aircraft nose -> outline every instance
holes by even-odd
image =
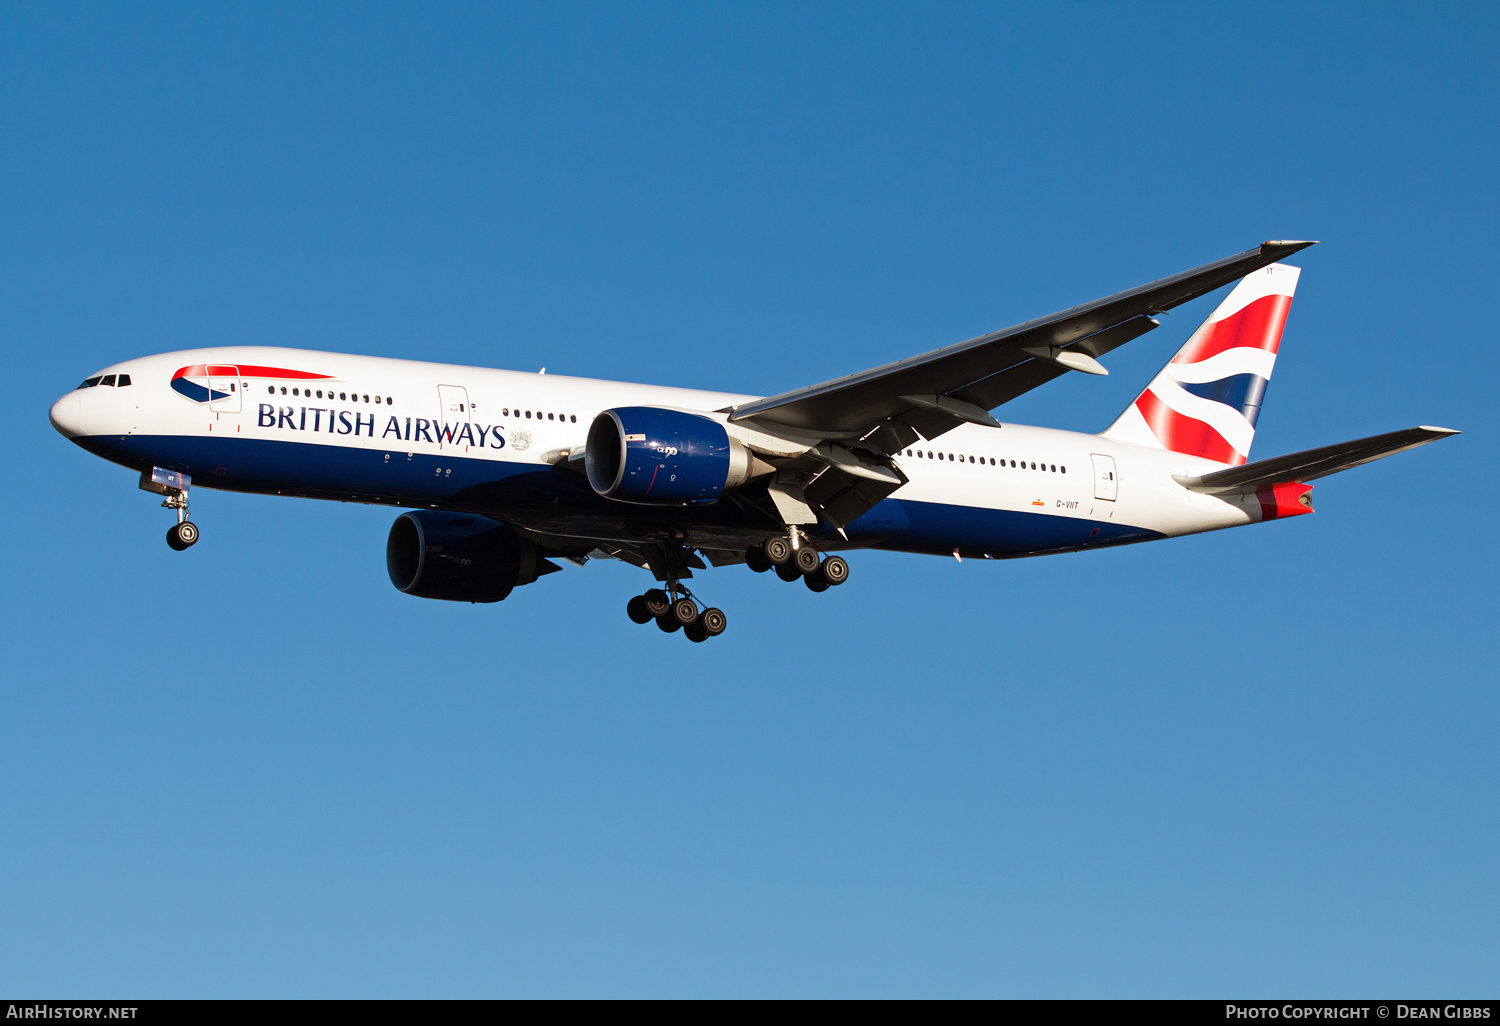
[[[65,437],[71,439],[84,434],[82,426],[79,405],[79,398],[76,393],[70,392],[55,402],[49,412],[49,419],[53,427]]]

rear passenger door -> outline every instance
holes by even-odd
[[[1118,485],[1115,461],[1111,456],[1094,453],[1091,457],[1094,475],[1094,498],[1109,501],[1117,501]]]

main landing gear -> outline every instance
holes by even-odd
[[[792,582],[801,579],[811,591],[820,592],[845,582],[849,574],[848,564],[841,556],[830,556],[820,561],[818,554],[798,533],[787,537],[772,537],[746,551],[746,563],[754,572],[763,573],[772,569],[783,581]]]
[[[689,640],[698,643],[723,633],[727,626],[727,618],[721,609],[711,607],[701,610],[686,588],[676,581],[667,583],[671,593],[655,587],[641,595],[631,598],[627,604],[627,615],[637,624],[645,624],[654,620],[663,632],[670,633],[681,630]]]

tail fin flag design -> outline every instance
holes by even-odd
[[[1266,387],[1269,381],[1301,268],[1274,263],[1244,277],[1122,415],[1103,433],[1103,437],[1205,458],[1234,466],[1246,463]]]

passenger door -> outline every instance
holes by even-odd
[[[438,385],[440,412],[438,421],[440,441],[445,437],[449,442],[457,437],[463,426],[470,422],[470,406],[465,388],[461,386],[447,385]],[[451,426],[451,431],[445,429]]]
[[[237,366],[219,365],[207,365],[206,370],[211,399],[209,408],[219,413],[240,413],[242,400],[241,394],[242,384]]]
[[[1093,454],[1091,458],[1094,472],[1094,498],[1109,501],[1116,501],[1118,485],[1115,462],[1112,456],[1097,454]]]

